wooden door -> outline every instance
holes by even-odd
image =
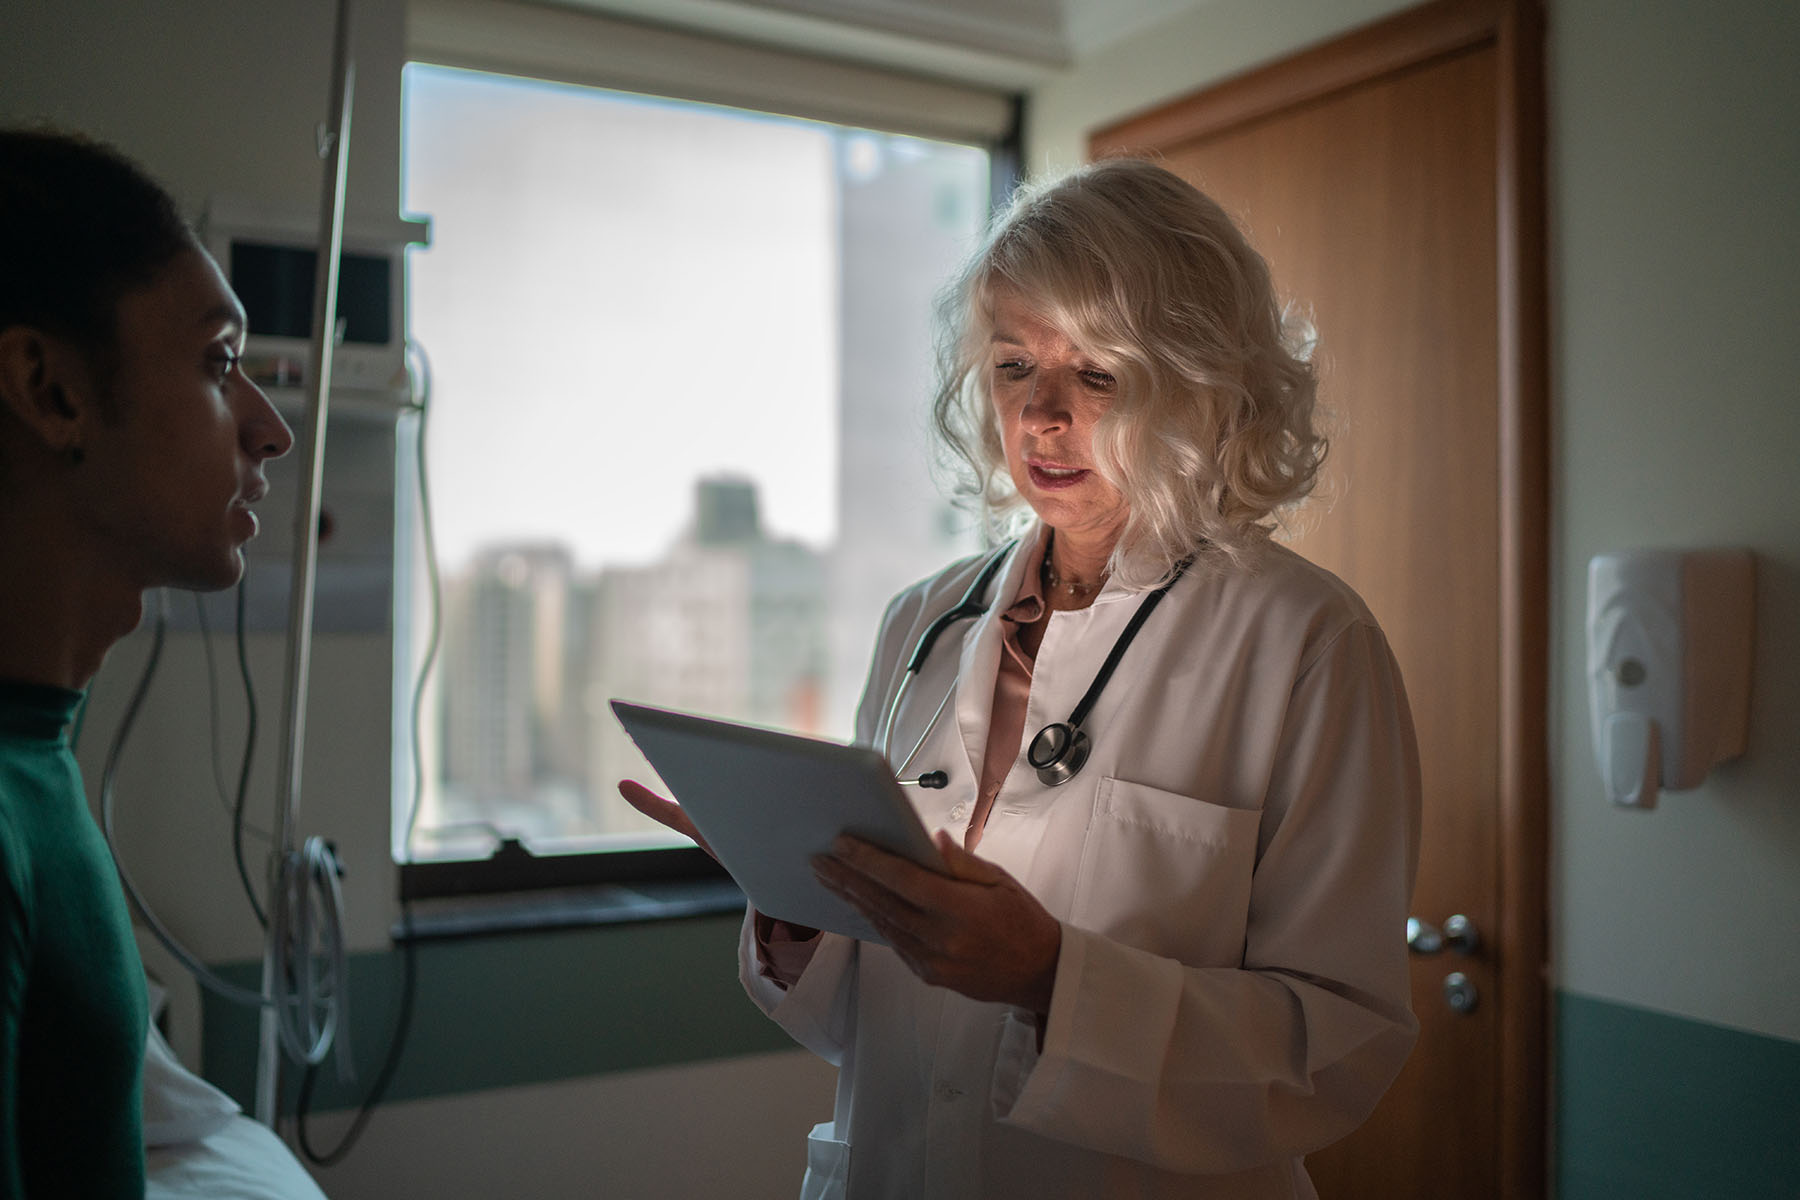
[[[1412,958],[1420,1043],[1391,1093],[1361,1131],[1308,1159],[1324,1200],[1361,1198],[1539,1196],[1544,1190],[1542,363],[1522,354],[1513,47],[1505,42],[1509,5],[1437,4],[1096,135],[1095,153],[1152,151],[1223,204],[1268,259],[1280,292],[1310,306],[1318,332],[1323,402],[1334,412],[1333,444],[1319,504],[1294,544],[1351,583],[1379,618],[1400,660],[1420,737],[1425,799],[1421,863],[1413,913],[1437,927],[1454,913],[1472,919],[1483,943]],[[1446,981],[1460,973],[1476,1000],[1459,1012],[1447,1000]],[[1539,386],[1522,389],[1520,373],[1538,370]]]
[[[1322,489],[1330,506],[1294,545],[1346,579],[1364,596],[1391,640],[1407,683],[1420,742],[1425,796],[1416,915],[1436,926],[1454,912],[1491,932],[1498,909],[1499,500],[1492,84],[1495,52],[1485,45],[1343,93],[1261,127],[1234,131],[1170,154],[1170,163],[1241,216],[1285,291],[1313,305],[1323,361],[1322,396],[1340,416]],[[1491,1179],[1498,1099],[1497,1013],[1491,956],[1454,954],[1414,959],[1413,1006],[1421,1025],[1420,1044],[1392,1095],[1363,1133],[1315,1157],[1310,1167],[1326,1197],[1407,1195],[1476,1198],[1488,1193],[1465,1169]],[[1465,1014],[1448,1008],[1442,989],[1453,968],[1474,985],[1477,1004]],[[1415,1177],[1433,1186],[1395,1187]]]

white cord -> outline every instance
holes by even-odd
[[[426,768],[421,727],[427,684],[442,643],[442,592],[429,480],[426,441],[432,409],[432,370],[429,356],[421,343],[409,338],[405,349],[417,363],[419,380],[416,394],[415,465],[425,577],[429,600],[428,634],[424,655],[417,669],[409,713],[413,783],[400,851],[405,862],[412,862],[414,838],[422,804]]]

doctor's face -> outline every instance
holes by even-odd
[[[117,305],[112,361],[85,436],[82,503],[92,528],[103,539],[124,577],[139,588],[167,585],[213,590],[235,584],[243,569],[242,547],[258,530],[251,506],[267,491],[262,463],[289,450],[293,435],[262,392],[238,368],[246,325],[243,309],[211,258],[195,246],[179,252],[149,285],[126,292]]]
[[[989,369],[989,390],[1012,482],[1036,514],[1066,540],[1099,550],[1110,550],[1127,520],[1128,508],[1119,490],[1096,471],[1091,447],[1094,426],[1114,403],[1117,381],[1082,349],[1009,290],[1001,289],[994,295]]]

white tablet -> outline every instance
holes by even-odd
[[[617,718],[695,824],[721,862],[759,911],[774,918],[886,944],[863,916],[815,880],[810,859],[829,850],[839,833],[849,833],[940,872],[944,861],[910,805],[886,760],[874,750],[615,700],[610,702]]]

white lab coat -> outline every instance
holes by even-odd
[[[1062,946],[1041,1051],[1033,1015],[921,984],[889,949],[826,933],[804,974],[785,992],[759,974],[749,920],[741,947],[741,976],[752,998],[801,1043],[840,1067],[834,1119],[813,1130],[804,1195],[907,1200],[1314,1197],[1300,1157],[1343,1136],[1365,1118],[1401,1066],[1415,1038],[1403,931],[1418,854],[1419,784],[1416,744],[1400,677],[1386,640],[1360,599],[1332,574],[1272,545],[1249,571],[1195,566],[1176,584],[1139,633],[1086,723],[1093,752],[1083,771],[1059,789],[1042,786],[1020,752],[991,812],[976,852],[1012,873],[1062,924]],[[941,637],[904,702],[891,739],[895,761],[913,746],[949,688],[956,694],[905,773],[946,770],[944,790],[907,789],[927,827],[966,831],[983,758],[1001,643],[998,615],[1019,591],[1030,534],[996,580],[988,614]],[[1141,599],[1109,585],[1088,609],[1053,614],[1036,657],[1024,735],[1069,716]],[[885,616],[858,720],[858,739],[871,744],[924,626],[959,599],[985,560],[961,562],[896,597]]]

